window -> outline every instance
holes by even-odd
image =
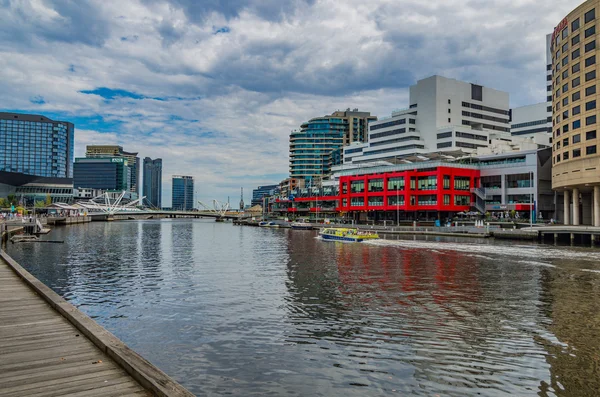
[[[419,177],[418,180],[418,190],[437,190],[437,178],[434,174],[434,176],[423,177]]]
[[[585,67],[587,67],[595,64],[596,63],[596,59],[595,55],[593,55],[585,60]]]
[[[578,18],[572,22],[571,25],[571,32],[573,32],[579,28],[580,27],[579,18]]]
[[[566,70],[564,70],[562,74],[562,78],[565,79],[568,77],[568,69]]]
[[[352,197],[351,200],[351,207],[360,207],[364,206],[364,197]]]
[[[569,145],[569,140],[568,138],[564,138],[562,143],[563,147],[565,147]]]
[[[468,177],[458,177],[458,176],[454,178],[454,189],[457,190],[470,190],[470,178]]]
[[[581,149],[574,149],[573,152],[573,158],[576,158],[581,156]]]
[[[567,65],[568,61],[568,56],[563,58],[561,64],[562,62],[562,66],[563,66]]]
[[[597,152],[597,150],[596,145],[592,145],[594,146],[590,146],[586,147],[586,155],[590,155],[598,153]]]
[[[591,27],[585,30],[585,34],[584,37],[587,38],[595,34],[595,26],[591,26]]]
[[[596,131],[594,130],[592,131],[587,131],[586,134],[586,140],[596,139]]]
[[[448,109],[448,113],[450,114],[451,113],[451,109]]]
[[[580,85],[580,77],[578,77],[572,80],[572,87],[574,88]]]
[[[578,63],[572,66],[572,73],[576,73],[580,71],[580,63]]]
[[[450,189],[450,181],[451,177],[448,175],[444,175],[443,178],[443,189],[447,189],[446,190]]]
[[[563,85],[562,88],[562,92],[564,93],[568,91],[568,83],[567,83]]]
[[[563,112],[562,116],[564,121],[566,119],[569,117],[569,112],[570,111],[566,110],[564,111]]]
[[[556,149],[560,149],[561,145],[561,143],[562,142],[558,141],[556,143]]]
[[[564,106],[568,105],[568,97],[564,97],[566,98],[563,98],[562,103],[563,107]]]
[[[592,80],[596,78],[596,71],[594,70],[591,71],[586,73],[585,76],[585,80],[586,82]]]
[[[458,195],[456,195],[455,198],[455,205],[470,205],[470,196]]]
[[[368,181],[368,191],[371,192],[383,192],[384,188],[383,187],[383,179],[373,179]]]
[[[481,85],[471,84],[471,89],[472,99],[475,100],[482,101],[483,93],[483,88]]]
[[[374,197],[369,197],[368,200],[368,205],[371,206],[383,206],[384,204],[384,200],[382,196],[376,196]]]
[[[580,35],[579,34],[575,36],[574,36],[571,41],[571,45],[575,45],[579,43],[580,39]]]
[[[584,23],[587,23],[595,19],[595,9],[592,9],[584,14]]]
[[[586,88],[585,90],[586,96],[592,95],[596,93],[596,86],[594,85],[591,86]]]
[[[556,161],[557,163],[560,162],[561,156],[559,153],[556,157]]]
[[[575,115],[580,114],[580,107],[579,105],[574,107],[573,107],[572,111],[572,115]]]
[[[391,191],[404,190],[405,184],[405,182],[404,177],[393,177],[388,179],[388,191]]]
[[[398,195],[400,196],[389,196],[388,199],[388,205],[392,205],[390,206],[397,205],[404,205],[405,203],[405,197],[402,195]]]
[[[563,44],[562,48],[562,52],[564,53],[567,52],[568,48],[568,43],[564,43],[566,44]]]
[[[364,181],[352,181],[351,184],[351,193],[363,193],[364,191]]]
[[[450,205],[450,197],[452,196],[448,195],[444,195],[443,198],[443,204],[446,205]]]
[[[451,123],[451,118],[448,118],[448,123]]]
[[[581,121],[579,120],[575,120],[574,122],[573,120],[572,126],[573,130],[577,129],[581,127]]]
[[[595,124],[596,122],[596,115],[591,115],[593,116],[586,117],[586,126],[589,125]]]
[[[594,40],[590,42],[586,44],[585,45],[585,51],[586,53],[596,48],[595,40]]]
[[[580,51],[579,49],[575,49],[577,50],[573,51],[571,55],[572,59],[573,60],[579,57],[580,55]],[[564,63],[563,64],[564,66]]]
[[[562,130],[563,133],[565,133],[569,131],[569,126],[570,125],[567,124],[563,125]]]
[[[568,160],[569,158],[569,152],[567,151],[563,153],[563,160]]]
[[[592,100],[594,101],[587,102],[585,106],[586,110],[586,111],[591,110],[596,108],[596,100]]]
[[[555,98],[561,97],[560,96],[560,89],[559,89],[555,91],[557,92],[556,93]]]
[[[575,134],[577,135],[573,135],[572,139],[572,143],[575,144],[580,142],[581,141],[580,137],[581,138],[580,134]]]
[[[568,35],[568,28],[564,28],[562,31],[562,39],[565,39]]]
[[[573,102],[579,100],[580,98],[580,91],[579,91],[572,93],[572,100]]]
[[[448,99],[448,104],[451,104],[451,99]]]

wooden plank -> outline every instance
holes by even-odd
[[[131,383],[130,379],[126,377],[114,377],[111,375],[65,383],[55,385],[50,387],[46,386],[38,393],[32,391],[27,397],[61,397],[68,393],[81,392],[88,391],[102,387],[112,386],[125,383]],[[10,397],[14,396],[6,396]]]
[[[98,352],[80,352],[70,355],[66,355],[63,357],[54,357],[36,360],[32,360],[25,362],[21,362],[8,364],[0,363],[0,372],[5,371],[14,371],[23,369],[28,368],[36,368],[45,367],[53,364],[58,361],[63,359],[68,361],[79,362],[86,362],[90,360],[95,360],[98,356]]]
[[[91,390],[80,392],[65,394],[62,395],[62,397],[119,397],[126,393],[141,391],[144,391],[139,385],[128,383],[122,383],[113,385],[108,385],[105,387],[101,387]]]
[[[64,340],[66,341],[72,338],[77,338],[77,332],[73,330],[67,330],[69,331],[51,332],[45,332],[40,334],[32,335],[29,334],[25,335],[16,335],[10,338],[4,338],[0,339],[0,350],[4,347],[18,346],[22,345],[26,345],[46,340],[49,341],[60,340]]]
[[[11,397],[22,396],[26,397],[34,391],[44,390],[47,388],[51,388],[57,385],[63,385],[72,382],[80,382],[78,381],[90,382],[94,379],[104,377],[112,379],[121,377],[124,373],[121,369],[109,369],[102,371],[70,377],[67,379],[42,380],[38,381],[30,382],[24,384],[11,387],[2,388],[3,397]]]
[[[89,342],[83,338],[79,338],[72,336],[74,337],[60,339],[46,340],[38,340],[27,344],[23,344],[12,346],[8,346],[0,348],[0,356],[16,352],[20,352],[25,353],[31,351],[39,351],[55,347],[61,347],[65,348],[67,346],[71,348],[78,346],[90,346]]]
[[[7,364],[31,361],[35,361],[41,359],[58,358],[77,353],[82,353],[90,350],[89,346],[83,345],[73,347],[66,347],[62,346],[46,349],[42,351],[21,353],[19,352],[3,355],[2,360],[2,364]]]

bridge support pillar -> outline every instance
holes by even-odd
[[[558,233],[554,233],[554,244],[557,245],[558,243]]]
[[[570,241],[571,245],[574,245],[575,241],[575,235],[576,234],[572,233],[570,235]]]

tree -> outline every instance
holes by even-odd
[[[9,203],[9,205],[14,205],[18,204],[18,201],[15,195],[13,194],[9,194],[7,197],[7,199]]]
[[[0,208],[9,208],[10,206],[10,205],[9,201],[5,198],[0,198]]]
[[[40,200],[39,201],[35,201],[34,206],[36,208],[43,208],[47,205],[46,204],[44,201]]]
[[[52,204],[52,199],[49,193],[46,196],[45,205],[48,206]]]

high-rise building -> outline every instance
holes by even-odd
[[[548,113],[546,101],[541,103],[523,106],[511,109],[511,135],[513,136],[543,138],[546,140],[546,144],[550,147],[550,141],[552,129],[552,117],[551,113]]]
[[[162,159],[153,159],[146,157],[143,161],[143,194],[146,198],[146,201],[150,203],[152,207],[161,208],[162,186]]]
[[[63,121],[55,121],[41,115],[9,113],[0,112],[0,171],[11,172],[44,177],[61,178],[73,178],[72,166],[74,153],[74,124]]]
[[[410,87],[408,108],[392,112],[391,117],[369,123],[369,135],[367,143],[352,144],[344,148],[343,163],[363,163],[438,152],[474,153],[478,148],[487,146],[490,139],[497,136],[510,136],[509,109],[509,94],[479,85],[439,76],[431,76]]]
[[[127,163],[127,158],[113,156],[112,157],[75,158],[73,185],[75,189],[87,188],[88,189],[98,189],[108,191],[130,191],[130,186],[131,170]]]
[[[192,176],[172,175],[172,209],[174,210],[191,211],[194,207],[194,180]]]
[[[553,190],[560,192],[558,208],[562,210],[558,218],[566,224],[578,225],[583,224],[600,226],[600,154],[598,150],[598,123],[600,115],[598,83],[600,82],[597,61],[600,57],[598,19],[596,15],[600,10],[600,0],[588,0],[577,7],[558,23],[551,37],[553,93],[553,118],[554,122],[552,184]]]
[[[265,196],[269,196],[275,190],[279,188],[279,187],[278,183],[277,185],[272,185],[258,186],[258,188],[252,191],[252,195],[251,206],[259,205],[263,205],[263,199]]]
[[[137,152],[125,152],[121,146],[115,145],[88,145],[86,148],[86,157],[91,158],[116,156],[126,158],[128,165],[131,169],[129,185],[130,185],[129,192],[139,193],[140,159]]]
[[[293,131],[290,136],[290,177],[295,178],[310,178],[329,174],[332,161],[331,156],[332,151],[349,144],[356,142],[367,142],[367,126],[369,122],[377,120],[376,116],[371,116],[369,112],[361,112],[356,109],[344,111],[337,111],[327,116],[314,118],[302,124],[300,131]]]

